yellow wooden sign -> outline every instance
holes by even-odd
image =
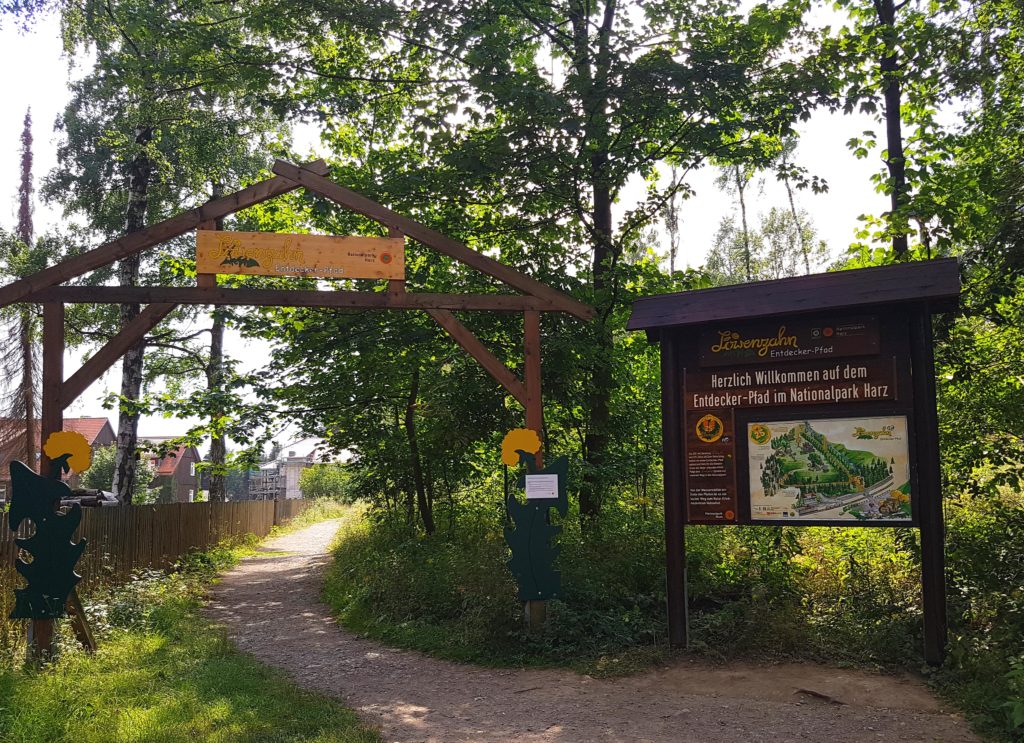
[[[404,279],[404,238],[392,238],[347,236],[343,237],[301,234],[197,230],[196,270],[200,274],[234,274],[356,279]]]

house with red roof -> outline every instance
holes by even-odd
[[[200,493],[200,478],[195,466],[203,460],[198,449],[191,445],[182,445],[166,450],[162,445],[176,437],[139,435],[138,439],[140,448],[149,450],[150,463],[156,473],[150,487],[159,490],[158,503],[183,503],[194,502]]]
[[[16,460],[21,461],[25,460],[25,449],[26,429],[24,421],[8,418],[0,418],[0,502],[5,502],[10,491],[10,477],[9,470],[10,462]],[[108,419],[99,417],[81,417],[79,418],[65,418],[63,422],[63,430],[79,432],[86,438],[94,452],[99,448],[107,446],[116,442],[116,435]],[[28,463],[33,469],[37,468],[39,455],[41,449],[39,420],[33,422],[33,447],[35,455],[35,461]],[[76,472],[66,479],[70,487],[75,488],[80,487],[80,477]]]

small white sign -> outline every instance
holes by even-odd
[[[558,499],[558,474],[545,474],[543,475],[527,475],[525,479],[526,481],[526,499]]]

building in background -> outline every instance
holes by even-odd
[[[297,499],[303,497],[299,485],[301,472],[315,463],[315,449],[311,449],[308,454],[298,455],[295,450],[289,450],[286,456],[281,456],[274,460],[261,464],[258,470],[251,474],[249,483],[250,500],[272,500]]]
[[[140,435],[138,439],[140,448],[146,448],[146,444],[150,445],[152,451],[148,456],[156,475],[149,487],[158,490],[157,503],[183,503],[194,502],[201,492],[196,465],[203,460],[196,446],[183,445],[169,451],[162,457],[156,451],[160,445],[174,438],[169,436],[154,436]]]
[[[11,461],[24,459],[25,422],[9,418],[0,418],[0,502],[6,502],[10,489],[10,478],[9,469]],[[101,417],[82,417],[80,418],[65,418],[63,422],[63,430],[81,433],[89,443],[93,451],[116,442],[116,434],[109,420]],[[38,469],[38,456],[41,449],[39,422],[34,420],[34,441],[37,459],[31,463],[26,463],[34,469]],[[72,473],[65,481],[73,489],[81,486],[79,473]]]

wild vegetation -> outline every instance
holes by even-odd
[[[74,650],[68,637],[60,659],[43,673],[13,669],[7,662],[0,667],[0,685],[5,701],[0,708],[0,725],[5,740],[54,743],[61,741],[208,741],[314,741],[326,743],[372,743],[379,739],[376,733],[359,722],[354,713],[331,700],[301,691],[283,677],[233,649],[222,628],[215,627],[198,612],[207,583],[253,549],[254,541],[243,541],[188,556],[170,576],[158,571],[140,574],[133,582],[90,596],[86,601],[101,645],[95,656]]]
[[[558,662],[610,670],[664,652],[658,348],[623,328],[636,297],[809,272],[826,261],[802,196],[829,188],[793,145],[802,121],[823,111],[866,114],[876,125],[843,145],[879,163],[874,183],[892,208],[870,216],[830,269],[953,256],[961,261],[965,292],[960,308],[935,323],[952,627],[951,658],[931,676],[991,734],[1020,738],[1024,729],[1024,550],[1022,546],[1024,301],[1024,18],[1016,0],[840,0],[835,9],[809,0],[678,2],[668,0],[432,3],[404,0],[357,3],[198,0],[175,9],[129,0],[78,3],[13,0],[0,8],[26,21],[48,6],[61,13],[69,50],[93,55],[62,120],[62,168],[47,177],[42,192],[87,226],[61,244],[66,251],[138,228],[259,177],[273,155],[306,160],[289,139],[292,124],[313,121],[333,179],[597,307],[597,320],[585,325],[557,315],[543,318],[546,451],[571,456],[570,501],[560,562],[566,593],[543,636],[524,637],[502,542],[504,478],[497,456],[502,435],[523,422],[520,408],[424,314],[324,312],[299,308],[219,311],[195,333],[159,330],[129,357],[116,404],[122,421],[114,487],[132,493],[133,422],[143,410],[198,417],[192,437],[256,444],[285,421],[353,455],[331,487],[368,503],[367,517],[342,540],[327,591],[344,621],[397,642],[485,662]],[[919,555],[915,532],[762,528],[692,529],[687,533],[695,648],[709,654],[790,654],[913,668],[920,667]],[[717,167],[738,211],[723,222],[704,268],[678,270],[679,202],[693,195],[689,179],[700,167]],[[245,211],[226,226],[235,229],[381,234],[380,226],[299,192]],[[406,268],[409,291],[495,292],[492,281],[410,242]],[[195,277],[190,244],[183,240],[85,282],[186,284]],[[459,318],[513,371],[522,372],[522,320],[516,316],[477,314]],[[87,344],[108,336],[138,309],[86,307],[72,317],[71,341]],[[218,342],[226,326],[270,348],[264,369],[243,375]],[[758,224],[751,213],[753,178],[779,178],[788,196]],[[29,246],[51,243],[24,235],[3,241],[5,274],[19,276]],[[232,278],[237,285],[311,288],[311,279]],[[336,287],[382,292],[379,283],[338,280]]]

